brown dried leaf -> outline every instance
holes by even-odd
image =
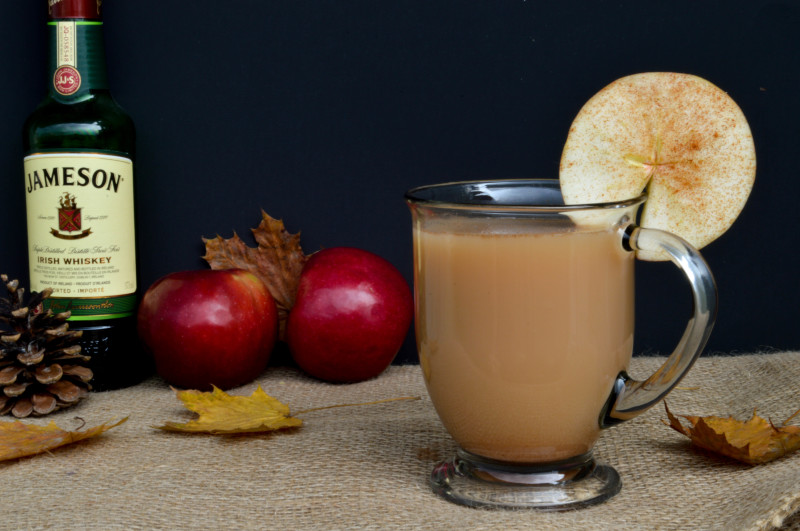
[[[0,461],[33,455],[52,450],[59,447],[97,436],[127,421],[127,416],[114,424],[105,423],[82,431],[65,431],[61,429],[52,421],[46,426],[42,426],[27,424],[20,421],[0,421]]]
[[[213,269],[227,269],[236,268],[248,270],[258,276],[266,285],[276,302],[278,308],[281,325],[281,338],[283,333],[286,316],[294,303],[300,275],[307,259],[300,245],[300,233],[291,234],[286,231],[282,221],[274,219],[262,210],[262,220],[258,227],[251,230],[258,245],[255,249],[245,244],[235,232],[231,239],[223,239],[220,235],[212,239],[203,238],[206,251],[204,258]]]
[[[260,386],[249,397],[229,395],[215,386],[211,392],[204,392],[193,390],[181,391],[175,390],[176,395],[184,404],[187,409],[196,413],[198,417],[186,423],[167,422],[157,428],[162,430],[189,433],[201,433],[224,434],[266,432],[302,426],[302,420],[290,416],[289,406],[266,394]]]
[[[670,412],[665,403],[666,411],[670,422],[663,422],[691,439],[692,443],[705,449],[730,457],[739,461],[753,465],[766,463],[800,449],[800,426],[785,425],[796,413],[787,419],[782,427],[777,427],[770,421],[756,415],[755,411],[749,421],[743,422],[730,417],[724,418],[713,416],[704,417],[680,415],[692,425],[685,427],[678,418]]]

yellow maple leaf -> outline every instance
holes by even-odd
[[[185,423],[167,422],[162,426],[157,426],[158,429],[175,432],[225,434],[265,432],[302,426],[302,420],[291,416],[289,407],[266,393],[259,387],[249,396],[232,396],[216,387],[210,392],[191,390],[181,391],[175,390],[176,396],[184,403],[185,407],[199,416]]]
[[[706,449],[752,465],[761,464],[768,462],[800,449],[800,426],[784,425],[799,412],[788,418],[781,427],[777,427],[754,412],[750,420],[743,422],[732,417],[724,418],[714,416],[702,417],[680,415],[689,422],[690,426],[684,426],[678,418],[670,412],[665,402],[666,411],[670,422],[663,421],[677,431],[687,436],[696,445]]]
[[[38,454],[66,445],[97,436],[127,421],[128,416],[113,424],[106,423],[81,431],[67,431],[60,429],[53,420],[46,426],[27,424],[20,421],[0,421],[0,461]]]

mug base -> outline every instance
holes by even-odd
[[[557,511],[576,509],[600,503],[616,495],[621,489],[620,475],[610,466],[596,462],[590,452],[574,458],[554,463],[534,464],[517,464],[487,459],[459,449],[455,457],[436,466],[430,477],[431,486],[438,495],[456,504],[485,508],[530,509]]]

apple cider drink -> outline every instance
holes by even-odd
[[[414,229],[416,274],[420,310],[416,322],[419,352],[428,390],[445,427],[464,450],[486,457],[513,462],[550,462],[588,453],[600,432],[597,420],[618,374],[627,367],[633,345],[633,254],[624,250],[617,229],[546,231],[539,225],[488,234],[473,230],[453,231],[453,223],[439,229],[431,222],[426,230]]]
[[[683,378],[704,349],[717,315],[716,282],[698,249],[723,234],[739,215],[753,186],[756,164],[752,134],[740,108],[723,90],[698,76],[664,71],[628,75],[611,83],[588,100],[573,121],[560,159],[559,180],[523,179],[450,182],[413,188],[405,196],[412,213],[415,269],[417,347],[429,395],[442,423],[460,446],[453,457],[435,465],[429,482],[435,493],[452,502],[476,507],[560,509],[585,507],[611,498],[622,488],[618,472],[593,457],[592,446],[602,430],[634,418],[661,401]],[[681,269],[691,288],[694,310],[677,347],[658,370],[641,382],[625,373],[633,348],[633,257],[646,261],[670,260]]]

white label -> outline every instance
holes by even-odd
[[[53,288],[53,297],[80,299],[105,299],[133,294],[136,290],[136,268],[134,218],[133,167],[131,159],[97,153],[49,153],[27,156],[24,162],[31,290],[40,291],[48,287]],[[113,301],[90,308],[97,314],[114,313]],[[90,305],[84,308],[89,313]]]

